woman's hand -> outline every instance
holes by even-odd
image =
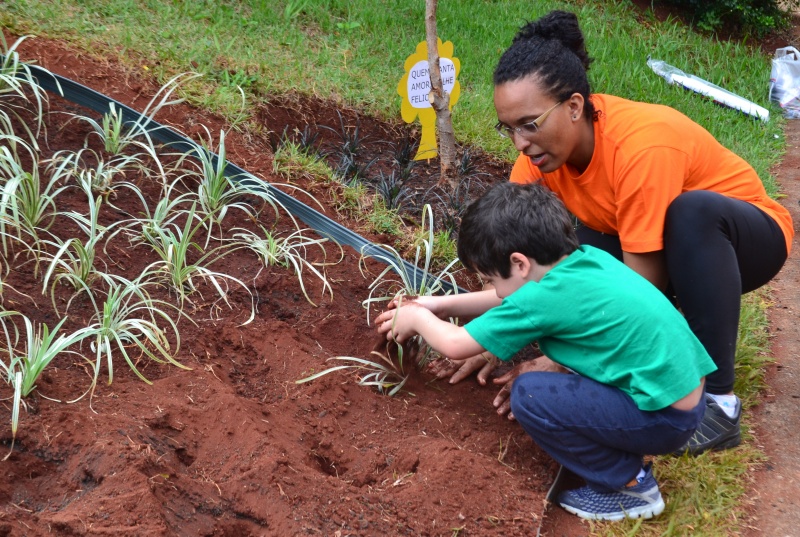
[[[440,379],[450,376],[449,383],[456,384],[478,370],[477,379],[480,385],[486,385],[488,381],[489,376],[498,364],[497,358],[489,352],[485,352],[462,360],[451,360],[447,358],[437,360],[431,363],[428,367],[428,371]]]
[[[528,360],[518,365],[510,371],[503,375],[494,379],[494,384],[504,384],[493,401],[493,405],[500,416],[507,415],[509,420],[515,419],[510,406],[510,393],[514,380],[519,376],[524,373],[537,371],[542,372],[554,372],[565,373],[569,371],[544,355],[534,360]]]

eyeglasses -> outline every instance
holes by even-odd
[[[499,135],[505,138],[512,138],[515,133],[523,137],[528,137],[538,133],[541,126],[554,109],[565,101],[562,101],[557,103],[534,120],[516,127],[512,127],[501,122],[499,122],[494,126]]]

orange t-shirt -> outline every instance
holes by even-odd
[[[530,183],[539,179],[558,196],[578,219],[592,229],[620,237],[622,249],[632,253],[644,253],[663,249],[663,229],[667,207],[681,193],[693,190],[707,190],[752,203],[773,218],[783,231],[788,253],[793,235],[792,221],[788,211],[768,195],[755,170],[743,159],[723,146],[705,129],[678,111],[666,106],[636,102],[609,95],[594,94],[591,99],[600,116],[594,123],[595,146],[590,164],[582,174],[566,165],[551,173],[541,173],[523,153],[518,157],[512,170],[510,180],[517,183]]]

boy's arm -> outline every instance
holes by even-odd
[[[494,289],[489,289],[481,291],[440,296],[401,297],[393,299],[387,307],[392,310],[401,305],[413,302],[432,312],[436,316],[440,318],[456,317],[471,318],[477,317],[492,308],[500,305],[502,300],[498,298]],[[385,312],[375,319],[375,323],[378,325],[394,315],[389,312]]]
[[[464,359],[486,351],[464,328],[440,319],[430,310],[414,301],[404,303],[402,307],[387,311],[376,320],[379,333],[386,334],[387,339],[395,339],[401,343],[411,337],[419,335],[435,350],[445,356],[455,359]]]

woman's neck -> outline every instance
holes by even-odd
[[[579,175],[583,174],[590,165],[594,151],[595,144],[594,129],[594,123],[585,122],[575,148],[567,162],[567,164],[577,171]]]

